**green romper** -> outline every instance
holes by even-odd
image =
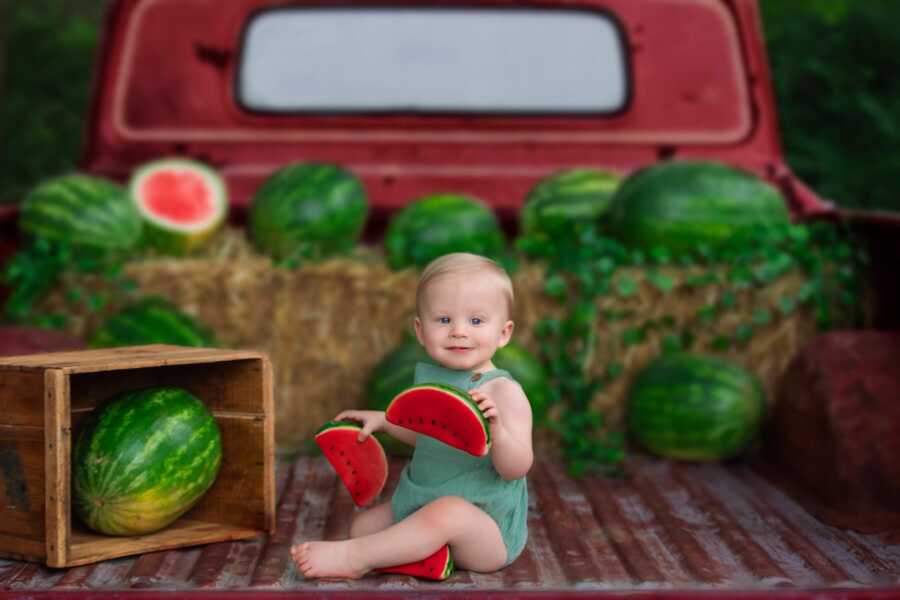
[[[475,457],[426,435],[418,435],[411,461],[403,470],[391,503],[395,522],[400,521],[423,506],[442,496],[460,496],[482,509],[498,524],[507,552],[506,566],[515,560],[523,550],[527,537],[528,496],[525,477],[509,481],[503,479],[493,466],[490,455]],[[498,377],[513,378],[507,371],[496,369],[483,374],[477,381],[472,381],[473,372],[454,370],[427,363],[417,363],[414,384],[431,383],[449,384],[467,391]]]

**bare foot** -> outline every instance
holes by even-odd
[[[350,539],[341,541],[322,541],[301,543],[291,548],[291,554],[298,568],[306,578],[326,578],[357,579],[365,575],[366,570],[353,564],[350,555]]]

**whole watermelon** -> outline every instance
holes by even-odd
[[[164,528],[195,505],[214,482],[222,462],[222,443],[220,430],[211,413],[201,401],[186,390],[175,387],[157,387],[122,393],[96,408],[86,419],[77,436],[72,455],[72,488],[74,513],[90,528],[107,535],[142,535]]]
[[[164,298],[153,296],[149,296],[129,305],[106,319],[93,333],[89,340],[89,346],[93,348],[101,348],[159,343],[185,346],[206,347],[214,347],[218,344],[213,334],[208,328]]]
[[[126,251],[134,249],[140,241],[142,228],[141,218],[124,188],[110,181],[101,178],[79,174],[70,174],[47,181],[39,185],[29,193],[21,204],[18,223],[21,230],[31,236],[55,242],[66,242],[73,245],[106,250]]]
[[[571,169],[555,173],[539,181],[528,194],[520,213],[520,230],[523,235],[543,234],[549,236],[566,231],[568,225],[578,222],[596,222],[607,210],[614,192],[620,184],[620,178],[613,173],[592,169]]]
[[[732,457],[744,450],[757,433],[765,412],[765,396],[758,379],[743,367],[722,358],[684,353],[669,353],[657,358],[638,374],[629,391],[626,421],[629,432],[644,448],[655,454],[674,459],[698,461],[710,461]]]
[[[390,268],[400,269],[412,266],[421,268],[442,255],[455,252],[469,252],[502,261],[504,257],[505,241],[496,216],[492,210],[481,202],[467,196],[452,194],[437,194],[423,197],[406,206],[392,218],[385,235],[384,244]]]
[[[547,374],[542,364],[535,356],[522,346],[511,341],[510,343],[496,351],[492,361],[497,368],[508,371],[521,386],[530,403],[535,421],[540,422],[546,419],[548,409],[551,403],[552,393]]]
[[[277,260],[317,259],[351,249],[357,242],[368,213],[368,201],[362,183],[350,172],[336,165],[310,162],[292,164],[282,168],[269,177],[253,197],[249,218],[250,233],[257,246],[264,252]]]
[[[632,246],[647,249],[655,247],[665,248],[675,253],[686,253],[701,245],[714,247],[734,237],[759,228],[771,228],[788,225],[789,217],[784,199],[775,188],[753,175],[720,163],[705,161],[668,161],[643,169],[627,179],[613,196],[608,214],[609,225],[613,234]]]

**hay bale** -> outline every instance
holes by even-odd
[[[362,247],[352,257],[336,258],[292,270],[275,267],[269,259],[255,254],[241,234],[231,231],[202,257],[179,259],[149,257],[126,264],[126,274],[137,283],[140,294],[161,294],[214,329],[218,338],[229,347],[255,349],[266,352],[272,359],[275,379],[276,441],[282,453],[297,450],[322,423],[343,409],[364,406],[363,387],[373,366],[398,343],[411,326],[418,271],[391,271],[377,250]],[[631,277],[640,284],[629,296],[609,294],[596,302],[602,314],[621,314],[620,318],[599,320],[600,331],[589,368],[592,373],[604,373],[612,362],[621,364],[623,372],[596,395],[595,403],[613,427],[621,424],[626,392],[633,376],[658,354],[664,335],[688,328],[696,336],[691,350],[727,356],[758,374],[772,403],[776,385],[796,350],[813,336],[817,328],[811,311],[799,310],[787,315],[780,314],[777,301],[787,294],[795,295],[806,280],[796,271],[766,286],[752,288],[739,295],[734,307],[707,326],[697,319],[697,311],[723,294],[722,286],[691,287],[687,278],[706,271],[697,267],[667,267],[664,272],[677,283],[666,295],[645,281],[636,269],[621,269],[616,277]],[[513,278],[517,301],[514,339],[536,353],[538,346],[533,327],[542,317],[563,313],[559,303],[543,294],[543,266],[525,262]],[[69,315],[69,332],[87,336],[104,317],[120,307],[112,303],[99,313],[68,303],[62,289],[51,294],[43,309]],[[719,351],[712,349],[715,336],[732,333],[737,325],[747,322],[758,308],[768,308],[774,318],[746,344]],[[674,325],[650,330],[640,343],[625,343],[625,332],[666,316]],[[68,275],[65,284],[102,288],[100,278]]]

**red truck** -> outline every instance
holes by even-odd
[[[814,398],[829,391],[824,371],[853,359],[839,390],[877,388],[884,402],[899,406],[897,370],[900,282],[891,269],[900,257],[900,217],[845,211],[822,199],[793,175],[784,158],[756,0],[478,0],[377,2],[366,0],[118,0],[111,3],[105,20],[81,170],[124,182],[136,166],[160,156],[185,156],[209,163],[226,178],[236,220],[241,220],[254,191],[277,167],[300,159],[339,163],[362,177],[373,208],[366,236],[377,240],[389,216],[410,199],[438,189],[469,193],[491,204],[511,232],[525,194],[541,177],[564,168],[598,167],[624,174],[665,159],[716,159],[756,174],[780,188],[796,221],[825,218],[848,223],[874,258],[868,274],[871,329],[826,335],[816,345],[828,351],[820,364],[811,359],[792,392]],[[520,560],[497,574],[459,572],[440,584],[382,575],[351,582],[305,581],[291,565],[288,549],[296,539],[345,537],[354,508],[323,459],[308,457],[277,465],[277,530],[254,540],[226,542],[126,557],[67,569],[51,569],[34,562],[0,559],[0,599],[65,595],[88,597],[254,596],[263,591],[303,597],[418,596],[544,597],[609,595],[699,597],[900,598],[900,463],[875,451],[900,440],[900,414],[895,408],[875,415],[877,430],[858,425],[847,447],[811,399],[808,412],[785,416],[761,461],[697,465],[664,461],[636,454],[628,459],[626,479],[570,478],[556,462],[539,459],[530,473],[530,541]],[[841,471],[843,451],[863,466],[857,478]],[[404,461],[393,459],[388,492]],[[14,212],[6,216],[8,239],[14,235]],[[3,433],[0,429],[0,467],[4,467]]]

